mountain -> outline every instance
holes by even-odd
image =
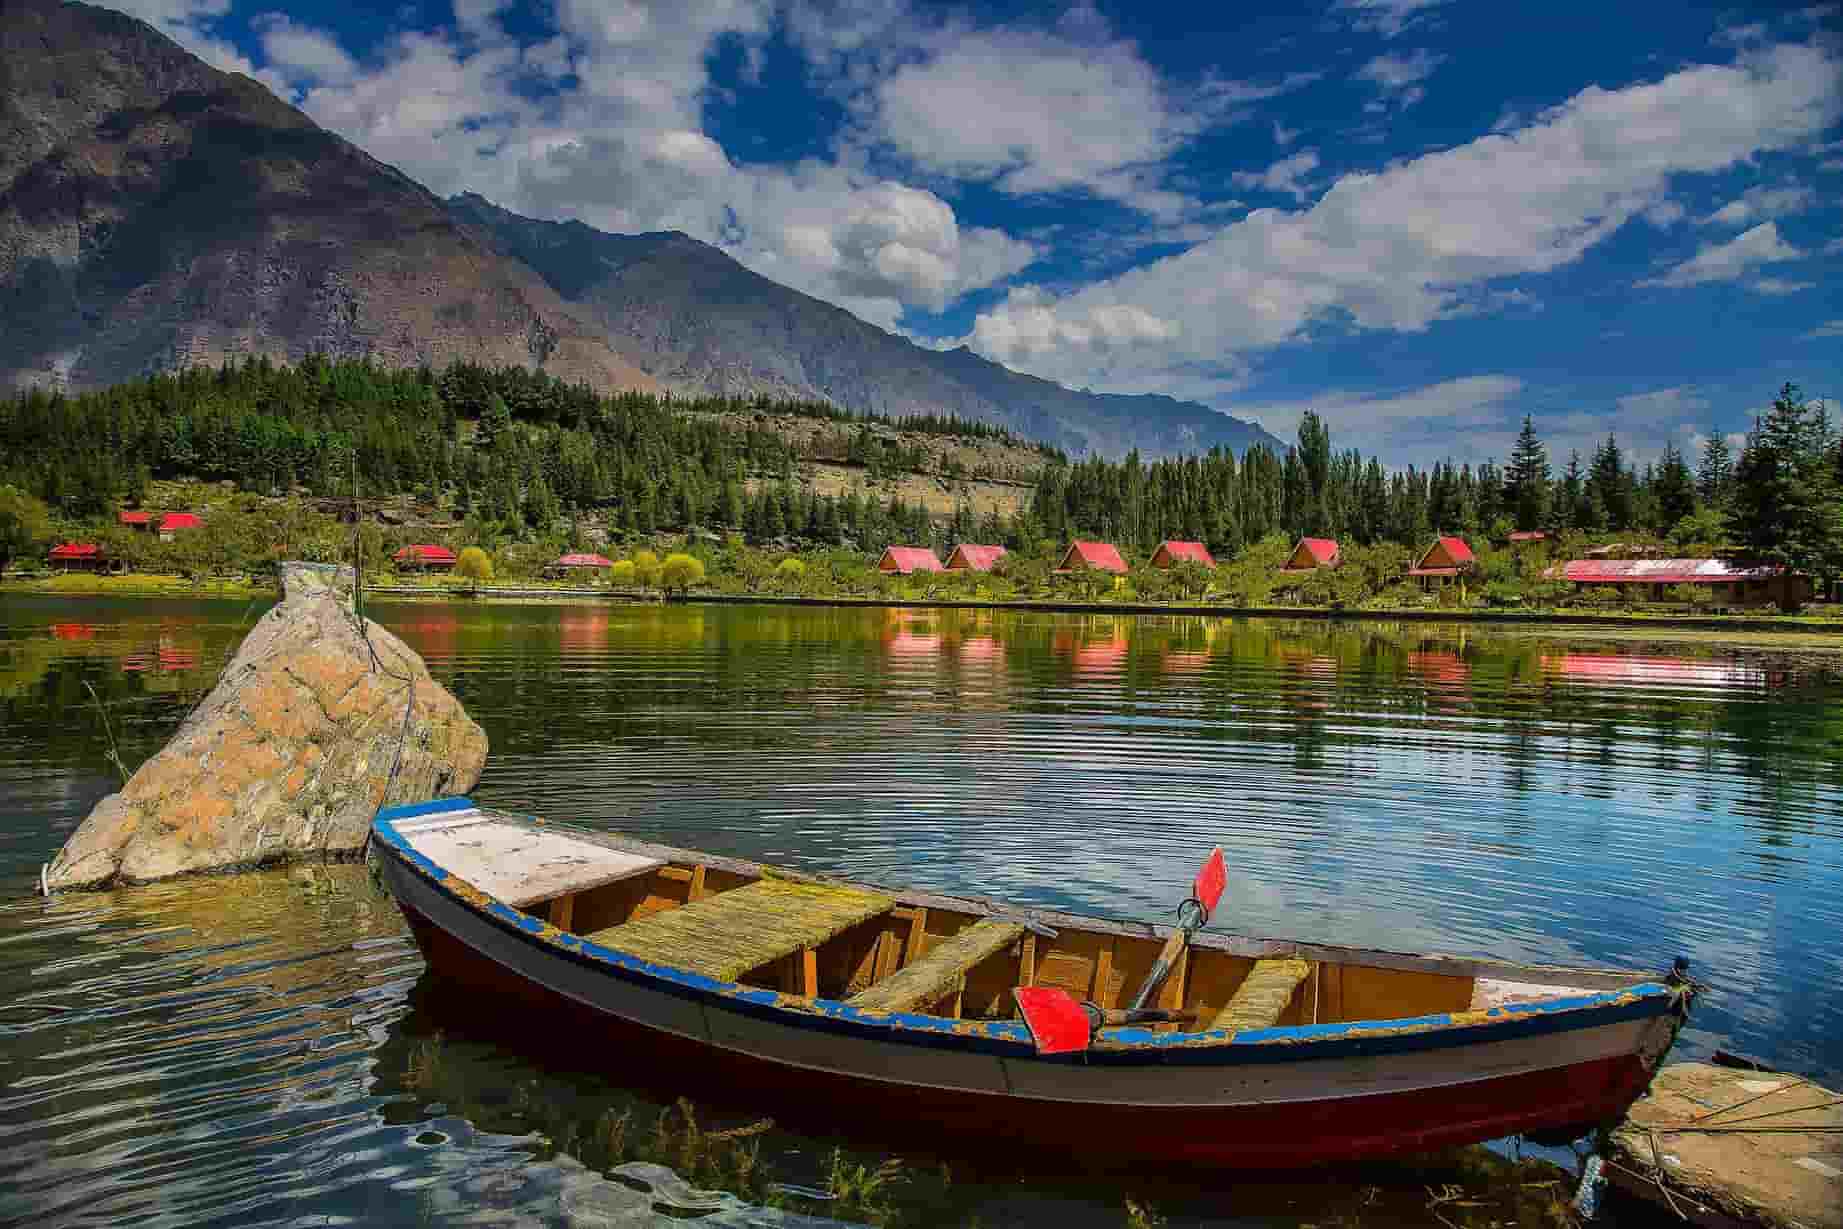
[[[54,0],[6,0],[0,7],[0,386],[45,382],[93,388],[161,369],[248,353],[298,359],[311,350],[405,364],[461,359],[532,366],[611,389],[658,387],[576,317],[543,280],[460,225],[434,194],[313,122],[249,78],[212,69],[148,25],[110,10]]]
[[[1135,447],[1150,455],[1205,451],[1219,445],[1238,452],[1257,442],[1284,451],[1284,445],[1260,427],[1196,404],[1166,397],[1092,394],[1012,371],[963,348],[946,352],[927,349],[865,322],[848,312],[754,273],[717,248],[678,232],[612,235],[580,223],[525,219],[470,193],[448,201],[455,216],[493,238],[501,251],[533,268],[568,304],[590,315],[616,349],[669,387],[707,394],[821,399],[855,410],[887,413],[949,413],[998,425],[1078,454],[1122,455]]]
[[[523,219],[472,195],[446,201],[317,124],[248,77],[213,69],[143,22],[106,9],[56,0],[0,0],[0,386],[102,387],[154,371],[254,354],[297,360],[312,351],[406,365],[458,360],[533,367],[607,391],[634,389],[824,400],[858,411],[952,414],[1001,426],[1081,455],[1165,454],[1280,443],[1258,427],[1198,405],[1160,397],[1094,395],[1014,372],[968,351],[934,352],[751,272],[719,249],[678,233],[611,236],[584,225]]]

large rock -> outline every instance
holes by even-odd
[[[351,569],[283,564],[284,598],[250,632],[214,689],[163,750],[144,763],[120,792],[100,801],[46,871],[52,889],[147,881],[195,871],[248,867],[300,858],[349,856],[361,850],[377,807],[469,791],[477,782],[487,754],[487,737],[451,693],[431,678],[419,656],[392,634],[368,620],[369,647],[351,610]]]

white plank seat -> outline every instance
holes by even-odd
[[[396,829],[414,849],[445,869],[506,904],[523,910],[546,900],[566,900],[577,893],[646,874],[664,865],[660,859],[630,853],[520,822],[507,822],[477,808],[397,823]]]
[[[893,898],[856,888],[809,881],[767,877],[740,887],[585,935],[596,944],[655,963],[697,973],[722,981],[733,981],[771,962],[802,953],[807,954],[806,993],[812,993],[811,951],[827,940],[894,907]]]
[[[1020,923],[985,918],[968,926],[936,945],[918,960],[847,1000],[850,1005],[867,1010],[898,1012],[928,1006],[963,990],[967,971],[1020,939],[1026,930]]]
[[[1310,963],[1299,957],[1259,959],[1210,1027],[1233,1032],[1274,1027],[1291,1002],[1294,995],[1310,974]]]

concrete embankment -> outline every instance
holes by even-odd
[[[1843,1096],[1797,1076],[1683,1062],[1666,1067],[1613,1135],[1606,1166],[1608,1180],[1623,1192],[1668,1210],[1687,1223],[1716,1227],[1760,1226],[1769,1229],[1843,1229]]]
[[[255,625],[211,691],[164,748],[138,768],[120,791],[98,803],[43,874],[47,890],[155,880],[189,872],[249,867],[303,858],[351,856],[362,850],[377,806],[469,791],[478,780],[487,754],[487,738],[451,693],[432,679],[419,656],[388,630],[353,615],[351,570],[304,564],[283,564],[283,599]]]

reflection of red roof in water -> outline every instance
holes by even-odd
[[[1073,661],[1076,672],[1081,674],[1113,673],[1126,659],[1128,652],[1128,642],[1125,636],[1117,634],[1112,640],[1084,644],[1075,651]]]
[[[1005,656],[1004,645],[995,638],[988,636],[980,636],[963,640],[959,647],[959,656],[963,662],[1001,662]]]
[[[1469,682],[1470,666],[1458,654],[1451,652],[1439,652],[1415,651],[1407,654],[1407,668],[1428,682],[1443,685],[1460,685]]]
[[[1162,668],[1169,673],[1191,673],[1202,669],[1208,664],[1209,656],[1208,652],[1188,651],[1170,651],[1165,654],[1162,660]]]
[[[126,655],[121,662],[122,671],[129,673],[138,673],[154,670],[165,674],[193,669],[198,665],[198,656],[195,651],[175,647],[170,641],[163,638],[153,650],[144,650]]]
[[[559,617],[559,635],[560,647],[566,651],[576,651],[599,648],[607,642],[610,617],[609,612],[602,610],[569,610]]]
[[[886,642],[890,653],[899,656],[930,657],[939,655],[942,647],[942,638],[935,634],[920,634],[904,628]]]
[[[1716,688],[1757,686],[1766,681],[1766,672],[1741,662],[1688,660],[1676,658],[1614,654],[1571,653],[1541,656],[1540,665],[1544,672],[1575,680],[1643,684],[1667,684]]]
[[[62,640],[86,640],[95,638],[97,628],[93,625],[74,623],[59,623],[50,626],[50,631],[53,637]]]

